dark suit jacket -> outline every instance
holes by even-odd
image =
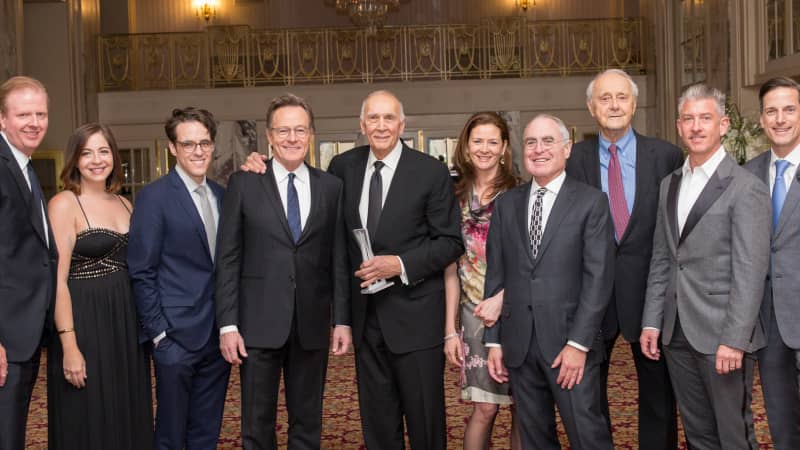
[[[791,183],[781,211],[778,226],[772,231],[770,263],[764,298],[761,308],[761,322],[767,335],[769,335],[770,317],[770,308],[774,308],[780,336],[786,345],[796,350],[800,348],[800,278],[795,275],[800,259],[800,197],[800,170]],[[744,167],[768,184],[770,183],[769,174],[769,167],[771,152],[766,152],[747,163]]]
[[[29,360],[39,346],[44,331],[50,328],[52,323],[52,307],[54,302],[57,261],[57,251],[53,235],[49,233],[49,249],[40,217],[36,212],[37,205],[32,205],[32,194],[16,160],[4,138],[0,137],[0,233],[3,237],[0,241],[0,343],[6,348],[8,362],[21,362]]]
[[[618,328],[628,342],[637,342],[641,331],[641,320],[657,212],[660,180],[682,165],[683,153],[678,147],[660,139],[643,136],[636,133],[636,187],[634,203],[626,232],[616,246],[614,287],[608,309],[601,327],[605,339],[615,338]],[[592,138],[574,145],[566,169],[567,175],[602,190],[598,138]]]
[[[366,227],[361,222],[358,209],[370,146],[362,146],[335,157],[330,163],[329,172],[344,180],[345,229],[350,236],[348,241],[353,319],[354,345],[360,344],[367,312],[367,302],[373,302],[385,341],[392,352],[401,353],[433,347],[442,343],[444,323],[444,268],[459,257],[464,250],[460,227],[460,214],[447,168],[443,163],[404,145],[403,150],[386,197],[372,247],[375,255],[399,255],[403,262],[410,285],[403,285],[399,277],[393,279],[395,285],[380,293],[369,296],[360,294],[360,280],[353,275],[362,262],[362,256],[350,230]]]
[[[137,195],[135,207],[131,219],[128,254],[128,263],[137,310],[141,326],[140,339],[144,343],[166,330],[168,338],[177,342],[187,350],[196,351],[206,344],[214,328],[214,263],[211,257],[202,220],[188,190],[176,171],[172,170],[169,174],[148,185]],[[223,188],[209,179],[208,184],[216,197],[219,205],[224,193]]]
[[[280,348],[287,342],[294,317],[300,342],[305,350],[328,348],[332,307],[335,324],[350,325],[348,273],[342,207],[342,184],[339,179],[309,166],[311,197],[310,211],[298,243],[294,242],[280,197],[270,159],[265,174],[238,172],[231,176],[223,205],[224,214],[220,224],[218,247],[217,288],[217,319],[219,326],[237,325],[246,345],[257,348]]]
[[[496,200],[486,246],[487,268],[484,293],[487,297],[505,289],[503,306],[500,319],[496,325],[485,330],[484,342],[502,344],[504,361],[509,367],[518,367],[525,361],[533,331],[542,356],[551,363],[569,340],[603,354],[603,345],[599,337],[600,324],[606,309],[613,283],[613,227],[606,195],[596,189],[567,176],[548,218],[536,260],[532,256],[528,227],[528,204],[531,187],[530,182],[510,190]]]

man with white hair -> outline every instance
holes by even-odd
[[[608,307],[601,328],[606,355],[602,368],[603,387],[607,385],[611,354],[620,333],[629,344],[636,368],[639,391],[638,418],[638,442],[640,448],[659,450],[673,450],[677,448],[677,417],[674,397],[666,364],[662,360],[654,361],[643,356],[638,343],[658,201],[658,185],[660,180],[679,167],[683,159],[682,150],[663,140],[638,134],[633,128],[632,123],[637,104],[638,86],[628,74],[618,69],[609,69],[597,75],[589,84],[586,91],[587,107],[600,128],[598,137],[575,144],[566,169],[569,175],[607,193],[615,230],[615,280]],[[603,389],[605,418],[609,420],[607,392]]]

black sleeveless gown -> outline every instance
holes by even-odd
[[[77,235],[72,257],[68,284],[72,302],[74,327],[79,348],[85,358],[87,370],[86,386],[79,390],[65,380],[63,373],[63,352],[59,337],[55,335],[47,350],[49,449],[132,449],[139,450],[152,448],[153,422],[149,360],[138,340],[138,322],[126,264],[128,235],[101,228],[88,228]]]

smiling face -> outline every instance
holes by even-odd
[[[170,142],[169,147],[171,152],[176,158],[178,165],[198,184],[202,183],[212,159],[214,147],[208,130],[202,123],[195,121],[187,121],[177,125],[175,129],[176,142]]]
[[[273,156],[286,170],[293,171],[303,163],[309,148],[309,142],[314,132],[310,127],[310,119],[308,113],[301,106],[284,106],[277,109],[272,113],[271,128],[266,135],[272,147]]]
[[[102,183],[105,184],[114,167],[113,153],[107,140],[102,134],[98,132],[90,136],[86,143],[80,151],[77,167],[82,181]]]
[[[47,94],[43,91],[28,86],[9,93],[6,98],[4,107],[0,113],[0,127],[11,145],[26,155],[31,156],[41,143],[48,129],[48,113]]]
[[[591,98],[587,104],[589,111],[600,127],[601,134],[610,141],[615,142],[629,130],[636,108],[636,98],[633,94],[630,82],[620,74],[614,73],[608,73],[596,78],[592,91]]]
[[[526,169],[533,177],[538,185],[543,187],[558,176],[565,170],[566,162],[571,152],[571,141],[563,137],[558,123],[547,117],[538,117],[529,123],[523,134],[524,156],[524,164]]]
[[[692,167],[696,167],[706,162],[721,145],[721,140],[729,128],[729,120],[727,116],[722,116],[718,110],[716,102],[710,98],[687,99],[681,108],[677,123],[678,133],[687,149]]]
[[[482,124],[474,127],[470,132],[467,148],[468,158],[477,172],[482,172],[493,173],[497,171],[500,162],[506,150],[508,143],[503,141],[501,131],[498,127],[492,124]]]
[[[780,158],[784,158],[800,144],[800,93],[797,89],[786,87],[778,87],[766,93],[762,99],[763,106],[760,118],[760,123],[771,144],[774,151]]]
[[[364,104],[361,126],[362,133],[367,136],[372,151],[378,159],[382,159],[392,151],[396,145],[400,136],[404,132],[405,120],[401,112],[400,102],[392,94],[379,92],[371,95],[367,98]]]

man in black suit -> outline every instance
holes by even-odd
[[[639,448],[671,450],[677,448],[677,422],[675,401],[666,364],[663,360],[654,361],[643,356],[638,342],[656,218],[660,180],[680,166],[683,158],[679,148],[665,141],[640,135],[633,130],[631,123],[636,107],[638,88],[629,75],[618,69],[611,69],[597,75],[590,83],[586,91],[588,109],[599,125],[599,138],[582,141],[574,146],[566,170],[568,175],[608,193],[615,230],[615,281],[608,308],[601,327],[607,357],[602,365],[603,386],[607,385],[611,354],[620,331],[630,345],[639,383]],[[607,392],[604,388],[604,411],[608,421]]]
[[[10,78],[0,86],[0,234],[4,237],[0,242],[0,377],[0,449],[16,450],[24,448],[28,408],[39,367],[40,343],[49,326],[55,292],[57,251],[48,222],[41,188],[30,163],[30,157],[42,142],[48,127],[48,95],[43,85],[35,79],[20,76]]]
[[[220,347],[224,358],[232,364],[241,365],[242,405],[242,442],[245,449],[277,448],[275,428],[280,377],[283,370],[289,422],[288,443],[290,449],[320,449],[322,406],[331,320],[334,324],[332,350],[336,356],[346,353],[351,342],[348,271],[342,205],[342,184],[340,180],[304,163],[314,129],[313,112],[302,98],[288,94],[272,99],[267,112],[267,136],[274,153],[264,174],[240,172],[231,177],[224,199],[218,246],[217,287],[217,319],[221,335]]]
[[[559,118],[544,114],[533,119],[523,131],[524,167],[533,177],[532,181],[509,191],[496,201],[487,241],[487,267],[484,295],[491,296],[505,289],[503,306],[499,322],[484,331],[484,341],[489,348],[488,366],[490,375],[499,382],[510,381],[520,423],[522,446],[527,449],[560,449],[553,406],[557,405],[572,449],[613,449],[611,434],[602,413],[603,389],[601,373],[605,356],[600,328],[613,284],[613,230],[606,196],[598,190],[565,175],[565,166],[571,150],[571,142],[565,125]]]
[[[377,450],[404,449],[403,419],[407,425],[410,445],[414,449],[446,449],[443,374],[444,284],[442,271],[464,251],[460,228],[460,217],[447,167],[434,159],[404,145],[399,138],[404,129],[405,121],[402,105],[394,95],[386,91],[376,91],[367,96],[362,105],[361,128],[370,143],[337,156],[331,161],[329,171],[343,180],[346,230],[368,228],[375,257],[364,262],[355,238],[349,240],[349,262],[353,274],[351,289],[356,365],[363,432],[367,448]],[[363,294],[359,291],[380,279],[391,280],[395,285],[374,294]]]

